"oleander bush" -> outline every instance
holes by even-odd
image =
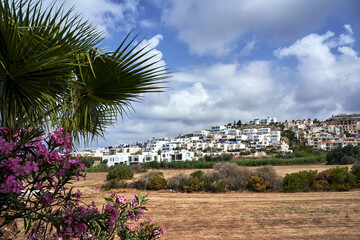
[[[132,179],[134,174],[130,166],[124,165],[118,165],[109,171],[106,177],[107,181],[115,179],[116,180],[128,179]]]
[[[132,199],[128,200],[124,197],[112,194],[109,198],[105,198],[107,204],[99,210],[94,203],[87,205],[80,201],[82,193],[78,188],[75,192],[74,187],[69,187],[70,182],[83,177],[85,181],[86,173],[81,172],[85,167],[79,158],[72,158],[71,153],[70,136],[61,129],[55,131],[44,136],[42,131],[33,128],[28,130],[20,129],[15,132],[1,126],[0,131],[0,219],[0,229],[18,219],[23,219],[25,231],[27,239],[112,239],[117,235],[126,239],[140,239],[140,236],[147,236],[142,239],[156,239],[164,233],[163,228],[151,224],[149,220],[140,223],[141,228],[132,229],[132,224],[139,221],[146,211],[147,195],[134,195]]]

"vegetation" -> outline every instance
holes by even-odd
[[[85,169],[85,172],[106,172],[111,171],[109,170],[113,168],[109,167],[108,166],[106,163],[102,163],[98,165],[94,165],[90,167]]]
[[[108,181],[113,180],[119,180],[128,179],[132,179],[134,174],[130,166],[124,165],[118,165],[109,171],[106,177],[106,178]]]
[[[356,147],[350,144],[344,147],[339,147],[328,152],[326,156],[326,158],[327,164],[331,165],[338,164],[351,164],[355,163],[359,158],[360,160],[360,147]]]
[[[93,157],[88,156],[84,157],[79,157],[81,161],[81,163],[83,163],[84,164],[86,168],[91,168],[89,167],[93,166],[94,162],[97,161],[101,161],[102,158],[100,157]]]
[[[337,191],[347,191],[352,188],[356,187],[356,175],[347,168],[341,168],[337,167],[320,172],[314,171],[302,171],[297,173],[287,174],[284,179],[284,191],[289,192],[297,192],[320,191],[330,191],[328,190]]]

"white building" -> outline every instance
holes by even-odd
[[[256,128],[253,128],[249,129],[245,129],[243,130],[243,134],[249,136],[250,135],[254,135],[258,133],[258,130]]]
[[[212,134],[216,134],[223,130],[227,129],[226,128],[225,126],[221,126],[217,125],[218,126],[212,126],[210,132]]]

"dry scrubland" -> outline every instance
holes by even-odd
[[[283,193],[241,193],[235,192],[219,194],[209,193],[196,193],[186,194],[162,190],[150,192],[149,211],[147,215],[153,218],[156,224],[161,224],[167,229],[163,239],[323,239],[360,239],[360,191],[340,192]],[[93,201],[99,205],[104,203],[103,197],[115,192],[128,197],[140,191],[131,189],[104,191],[100,189],[106,177],[106,173],[88,173],[87,180],[75,182],[74,186],[82,190],[85,203]],[[306,166],[282,166],[274,167],[279,175],[283,176],[287,173],[313,169],[323,170],[332,166],[320,165],[310,165]],[[161,170],[167,178],[180,173],[190,173],[196,170]]]

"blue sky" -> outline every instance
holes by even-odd
[[[143,102],[132,104],[135,110],[107,131],[105,140],[100,139],[91,146],[106,146],[145,140],[154,137],[171,137],[220,124],[224,124],[238,120],[247,121],[254,118],[277,117],[280,121],[296,119],[310,118],[328,119],[332,114],[360,112],[360,57],[359,53],[360,25],[360,1],[353,0],[189,0],[67,0],[65,7],[73,6],[107,35],[104,45],[114,50],[130,30],[134,28],[144,40],[144,44],[148,43],[158,55],[158,59],[169,67],[173,77],[164,86],[168,88],[166,92],[148,94],[143,97]]]

